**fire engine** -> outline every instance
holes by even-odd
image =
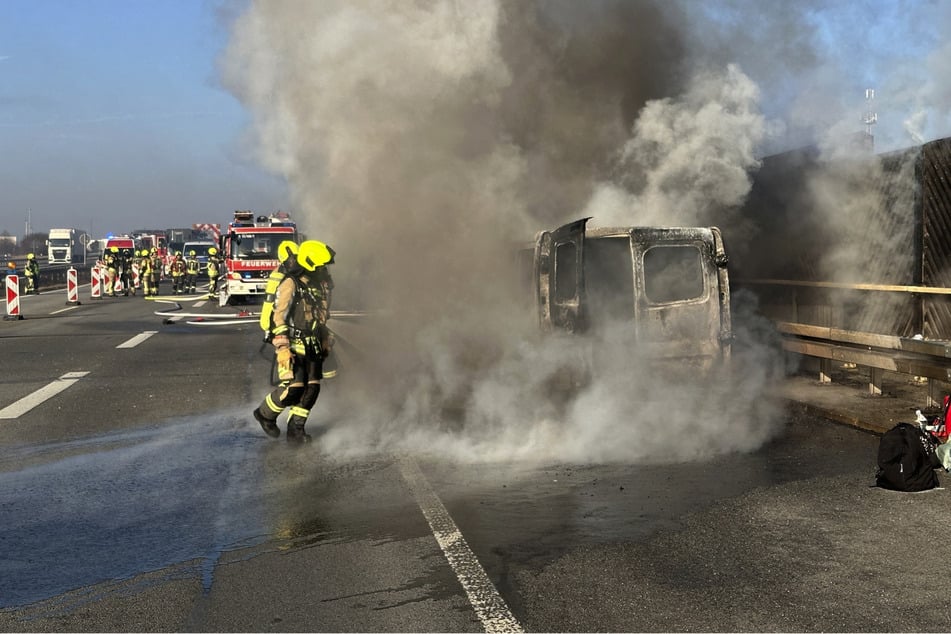
[[[226,232],[220,237],[221,255],[223,259],[223,279],[219,299],[220,305],[238,302],[245,302],[258,296],[263,297],[270,272],[279,265],[277,250],[280,243],[286,240],[298,241],[297,225],[286,214],[256,217],[252,211],[235,211],[233,220],[229,224]]]

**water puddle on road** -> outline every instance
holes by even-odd
[[[313,475],[307,464],[313,457],[266,438],[249,424],[246,413],[176,420],[157,427],[64,442],[9,448],[0,462],[0,542],[4,551],[0,566],[0,608],[30,604],[74,589],[109,581],[119,580],[191,561],[198,561],[203,584],[210,588],[213,567],[222,552],[265,542],[276,534],[277,512],[300,485]]]

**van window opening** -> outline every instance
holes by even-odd
[[[578,284],[576,267],[577,247],[573,242],[557,245],[555,252],[555,300],[560,301],[569,301],[575,299],[578,295],[577,290]]]
[[[585,287],[589,319],[593,325],[633,319],[635,314],[634,293],[634,272],[630,238],[626,235],[585,240],[584,253]]]
[[[646,250],[643,257],[643,269],[645,281],[645,295],[651,303],[667,303],[697,299],[703,296],[704,288],[701,253],[697,247],[692,245],[678,245],[674,246],[655,246]]]

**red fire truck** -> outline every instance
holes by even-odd
[[[219,299],[221,305],[238,302],[246,302],[259,296],[263,297],[270,272],[278,266],[277,249],[280,243],[286,240],[298,241],[297,225],[286,214],[267,216],[256,216],[250,211],[235,211],[233,220],[220,238],[221,254],[223,258],[223,277]]]

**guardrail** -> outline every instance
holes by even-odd
[[[46,265],[40,264],[39,286],[41,291],[59,288],[65,288],[67,285],[67,275],[70,267],[75,268],[77,272],[77,279],[78,283],[89,283],[91,276],[91,268],[94,262],[85,265],[81,264],[69,265],[64,264],[50,265]],[[19,277],[21,293],[25,292],[26,284],[26,277],[23,272],[22,267],[20,267],[17,272]]]
[[[787,351],[819,359],[819,382],[832,382],[832,362],[850,363],[869,368],[868,393],[873,396],[882,396],[882,385],[885,371],[928,378],[928,402],[926,407],[936,407],[946,389],[939,385],[951,383],[951,341],[936,341],[845,330],[837,328],[790,322],[775,322],[777,329],[783,335],[782,348]]]

